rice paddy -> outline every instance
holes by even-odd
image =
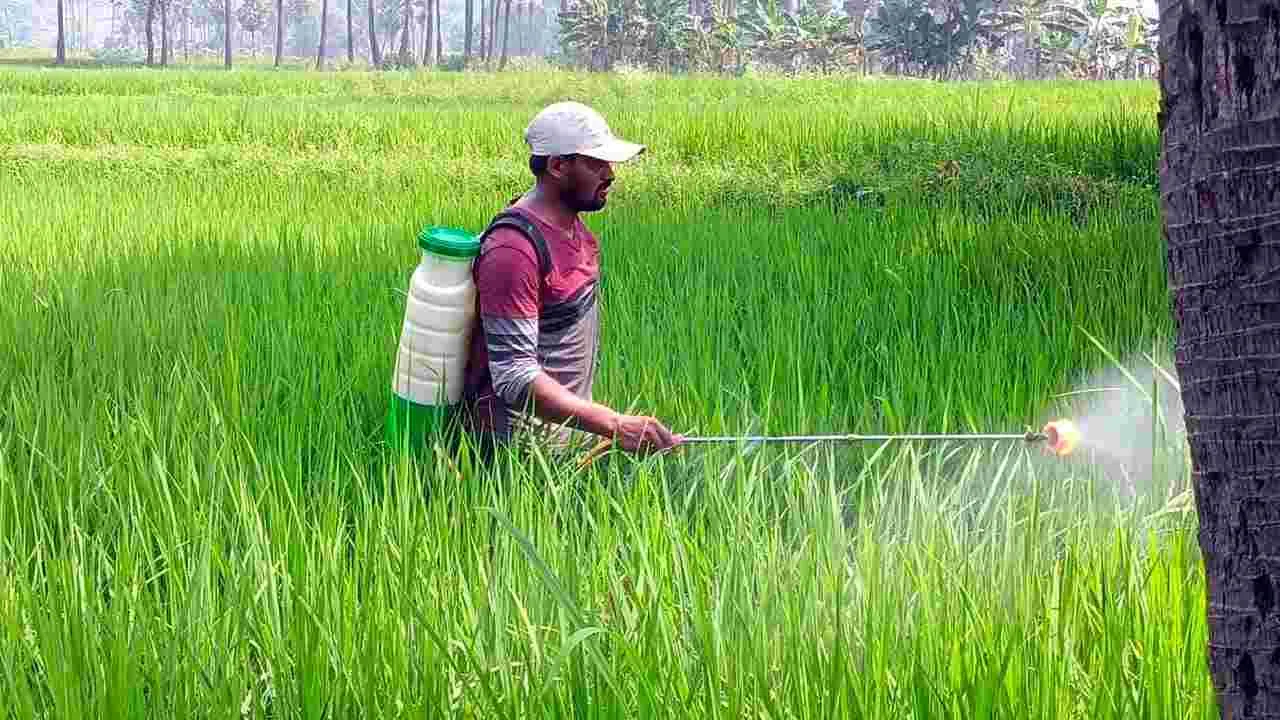
[[[1206,666],[1203,584],[1169,354],[1172,336],[1156,190],[1158,88],[1146,83],[939,84],[880,80],[619,76],[5,69],[0,76],[0,466],[0,694],[11,717],[716,717],[1215,718]],[[1086,437],[1068,459],[1016,442],[691,448],[660,459],[613,456],[583,471],[569,458],[532,451],[485,470],[443,453],[404,458],[384,448],[382,430],[416,231],[428,223],[476,229],[530,182],[520,131],[540,106],[563,97],[586,101],[649,151],[619,172],[607,209],[585,218],[603,244],[603,345],[596,399],[657,416],[684,433],[1020,432],[1060,416],[1078,418]]]

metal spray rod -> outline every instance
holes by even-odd
[[[773,443],[781,444],[796,443],[841,442],[909,440],[937,441],[942,440],[1023,440],[1027,442],[1044,442],[1055,455],[1064,456],[1072,452],[1080,439],[1080,434],[1071,421],[1065,419],[1049,422],[1040,432],[1032,431],[1020,433],[935,434],[832,434],[777,436],[749,435],[741,436],[691,436],[683,438],[683,444]],[[612,445],[612,440],[604,439],[593,448],[579,463],[579,467],[587,466]]]
[[[735,436],[696,436],[684,438],[684,443],[796,443],[914,440],[936,441],[949,440],[1002,440],[1019,439],[1031,442],[1047,440],[1047,434],[1036,432],[1020,433],[948,434],[886,434],[880,435],[858,434],[798,435],[788,436],[765,436],[757,435]]]

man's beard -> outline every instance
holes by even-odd
[[[607,203],[607,199],[601,192],[603,186],[597,186],[589,190],[580,190],[570,194],[569,199],[572,210],[576,212],[593,212],[601,210]]]

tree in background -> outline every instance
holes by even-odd
[[[276,0],[276,27],[275,50],[274,64],[276,68],[281,65],[284,48],[284,31],[285,17],[283,0]]]
[[[237,10],[237,20],[240,28],[250,34],[250,42],[252,55],[256,57],[257,47],[257,33],[265,27],[268,12],[263,0],[242,0]]]
[[[226,69],[230,70],[232,66],[232,43],[231,0],[223,0],[223,7],[224,47],[224,65]]]
[[[327,28],[328,6],[328,0],[322,0],[321,17],[320,31],[317,46],[316,69],[321,70],[323,66],[323,62],[325,42]]]
[[[57,65],[65,65],[65,26],[63,0],[57,0],[56,5],[57,22],[56,57],[55,61]]]
[[[1222,718],[1280,718],[1280,615],[1277,611],[1280,572],[1280,402],[1280,173],[1275,165],[1280,154],[1280,6],[1238,0],[1161,0],[1159,12],[1161,204],[1171,299],[1177,328],[1175,352],[1189,446],[1207,590],[1208,661]]]
[[[1141,13],[1141,0],[510,0],[429,0],[346,0],[347,61],[364,52],[375,68],[448,66],[453,69],[507,67],[507,57],[548,57],[558,64],[603,72],[632,66],[660,72],[744,73],[752,69],[788,73],[883,73],[953,80],[984,77],[1126,79],[1153,77],[1158,40],[1154,20]],[[241,33],[244,54],[256,55],[263,31],[275,22],[275,66],[287,57],[315,56],[315,66],[323,68],[334,33],[328,10],[308,0],[234,0],[235,21],[228,31],[226,0],[77,0],[69,5],[59,43],[61,53],[83,47],[90,7],[112,8],[111,34],[101,48],[115,51],[136,48],[148,64],[168,65],[180,41],[185,53],[221,54],[229,68],[231,33]],[[0,0],[0,43],[14,44],[14,5],[30,7],[21,0]],[[51,9],[67,0],[37,0]]]

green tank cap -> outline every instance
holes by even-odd
[[[479,254],[479,239],[470,233],[458,229],[439,226],[430,226],[423,229],[418,236],[418,245],[422,250],[450,258],[470,259]]]

